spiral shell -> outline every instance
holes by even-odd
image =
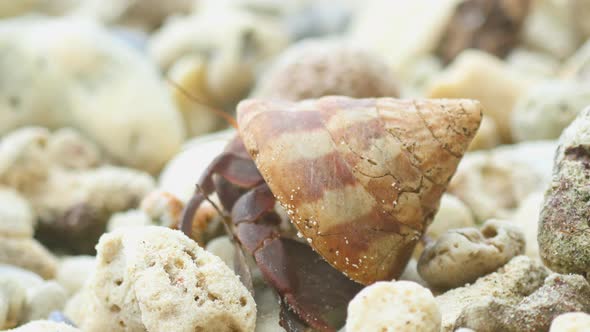
[[[240,134],[247,149],[274,195],[288,213],[294,224],[311,245],[325,260],[357,282],[369,284],[378,280],[390,280],[400,275],[418,241],[435,214],[441,197],[450,179],[479,126],[482,112],[479,102],[471,100],[401,100],[389,98],[367,99],[353,99],[345,97],[324,97],[319,99],[294,102],[263,100],[245,100],[238,107],[238,122]]]

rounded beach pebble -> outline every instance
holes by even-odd
[[[422,278],[431,286],[439,288],[453,288],[475,281],[480,277],[496,270],[515,256],[523,254],[525,250],[525,243],[524,234],[515,226],[506,221],[492,220],[487,221],[480,230],[473,228],[463,228],[450,230],[443,235],[434,243],[428,246],[422,254],[418,263],[418,270]]]
[[[436,332],[440,331],[441,315],[432,293],[427,289],[414,282],[403,281],[395,282],[377,282],[363,289],[350,303],[348,307],[348,316],[346,324],[346,332],[372,331],[399,332],[407,331]]]
[[[262,97],[292,100],[300,100],[330,95],[342,95],[359,98],[388,96],[393,97],[399,96],[399,88],[394,75],[381,59],[368,52],[340,41],[330,40],[305,40],[294,45],[281,55],[266,74],[261,79],[262,84],[258,86],[255,95]]]
[[[96,272],[85,286],[88,293],[88,307],[82,321],[77,322],[82,330],[90,332],[99,331],[254,331],[256,316],[256,307],[253,298],[234,273],[217,257],[205,251],[194,242],[180,232],[163,227],[146,226],[142,227],[126,227],[102,236],[97,247],[97,261]]]
[[[558,316],[553,320],[550,328],[550,332],[579,332],[590,331],[590,315],[586,313],[580,312],[570,312]]]
[[[11,330],[7,330],[6,332],[80,332],[81,330],[77,328],[67,324],[60,322],[56,322],[44,320],[36,320],[38,321],[33,321],[19,327]]]

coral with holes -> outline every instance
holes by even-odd
[[[546,265],[553,270],[562,273],[578,273],[587,275],[590,270],[590,210],[588,206],[590,199],[590,108],[586,108],[569,127],[565,130],[560,138],[560,144],[557,150],[553,168],[554,175],[550,186],[546,193],[543,209],[540,216],[538,238],[540,253],[541,257]]]
[[[408,281],[397,281],[389,282],[379,281],[365,288],[355,296],[348,306],[348,316],[346,324],[346,331],[351,332],[374,331],[395,332],[409,332],[413,331],[428,332],[436,332],[440,331],[441,314],[433,296],[429,290],[416,283]]]
[[[238,278],[219,258],[203,250],[194,242],[180,232],[163,227],[150,226],[148,227],[128,227],[103,235],[97,247],[98,252],[96,270],[83,290],[85,299],[82,303],[86,308],[72,317],[84,331],[245,331],[254,331],[256,316],[256,305],[251,295]]]
[[[450,230],[443,235],[434,243],[428,246],[422,254],[418,263],[418,271],[420,275],[430,286],[442,289],[454,288],[474,281],[478,278],[496,270],[515,256],[523,254],[525,249],[525,241],[523,233],[516,227],[506,221],[496,220],[488,220],[480,230],[473,228],[463,228]]]

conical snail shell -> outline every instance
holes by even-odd
[[[294,224],[311,245],[325,260],[357,282],[369,284],[378,280],[391,280],[401,274],[416,244],[435,214],[441,197],[460,160],[479,127],[482,112],[480,103],[473,100],[402,100],[389,98],[367,99],[353,99],[345,97],[324,97],[319,99],[296,102],[261,100],[245,100],[238,107],[238,123],[244,144],[276,198],[287,211]]]

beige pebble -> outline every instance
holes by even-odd
[[[320,97],[328,95],[340,95],[358,98],[379,97],[399,97],[399,85],[395,76],[381,59],[373,54],[351,43],[341,40],[319,39],[306,39],[291,46],[277,57],[272,65],[260,79],[253,95],[257,97],[291,100],[295,101]]]
[[[580,37],[573,22],[573,16],[566,1],[540,0],[532,2],[531,12],[527,18],[522,33],[522,43],[529,48],[550,54],[558,59],[564,59],[573,53],[576,49],[580,42]]]
[[[50,332],[48,331],[55,332],[81,332],[81,330],[72,326],[60,322],[56,322],[44,320],[36,320],[38,321],[33,321],[14,329],[5,332]]]
[[[201,88],[194,93],[212,106],[224,108],[230,106],[244,96],[252,85],[259,67],[287,45],[288,39],[285,29],[274,19],[235,7],[214,7],[168,21],[150,37],[149,54],[164,71],[168,71],[180,59],[195,55],[204,60],[204,82],[194,86]]]
[[[484,115],[492,118],[497,126],[503,143],[510,143],[512,138],[509,121],[513,106],[520,95],[528,89],[530,83],[518,73],[511,69],[499,59],[482,51],[472,50],[466,50],[461,53],[445,70],[440,76],[432,81],[428,89],[427,96],[431,98],[469,98],[478,100],[482,103]]]
[[[60,248],[76,254],[93,254],[95,245],[99,237],[105,230],[109,217],[114,213],[137,207],[142,198],[155,188],[155,180],[147,173],[133,169],[111,166],[102,166],[97,168],[78,171],[71,171],[60,169],[54,169],[49,178],[40,191],[29,197],[32,204],[39,218],[39,224],[36,235],[39,239],[52,248]]]
[[[400,69],[396,73],[403,84],[401,86],[401,96],[404,98],[420,98],[424,96],[426,88],[431,80],[435,78],[443,69],[443,65],[440,59],[434,55],[428,54],[414,60],[408,65]]]
[[[104,235],[97,246],[98,251],[96,271],[85,286],[89,294],[89,309],[79,326],[86,331],[163,330],[170,331],[254,331],[256,315],[256,306],[253,298],[234,273],[218,258],[201,249],[198,245],[180,232],[163,227],[150,226],[122,228]]]
[[[26,299],[25,288],[23,287],[16,281],[10,277],[0,275],[0,329],[6,329],[14,327],[18,324],[21,316],[25,308],[25,303]]]
[[[223,118],[216,114],[215,109],[219,103],[207,94],[207,63],[206,57],[201,55],[189,54],[180,58],[172,65],[167,74],[170,80],[177,84],[180,88],[175,85],[171,85],[169,89],[174,99],[175,104],[182,115],[184,119],[186,129],[190,138],[212,132],[223,127],[225,123]]]
[[[80,2],[71,10],[71,14],[89,19],[94,19],[99,21],[106,25],[115,24],[123,26],[129,26],[147,31],[149,31],[159,26],[165,21],[168,16],[187,14],[193,9],[195,2],[191,0],[172,0],[168,1],[146,0],[139,1],[129,0],[90,0]]]
[[[526,242],[525,254],[531,258],[540,259],[538,242],[537,238],[539,218],[544,199],[544,191],[539,191],[529,194],[521,203],[511,219],[514,224],[520,227],[524,234]]]
[[[184,203],[171,193],[161,190],[154,190],[143,198],[140,204],[140,209],[148,214],[151,219],[155,221],[159,225],[172,228],[176,227],[179,225],[182,212],[184,208]]]
[[[462,228],[449,230],[435,242],[425,248],[418,262],[418,271],[420,275],[429,285],[438,289],[446,289],[458,287],[475,281],[480,277],[497,270],[515,256],[523,254],[525,249],[525,241],[522,230],[506,221],[492,219],[485,222],[481,229],[471,228]]]
[[[527,164],[508,155],[489,150],[485,151],[469,153],[465,156],[459,165],[457,171],[449,184],[448,191],[463,201],[472,211],[476,219],[480,222],[492,218],[508,219],[524,198],[532,192],[539,190],[544,183],[540,183],[541,175],[531,170]]]
[[[233,244],[228,236],[220,236],[210,241],[204,249],[214,255],[220,258],[230,269],[234,270],[234,261],[235,249]]]
[[[351,38],[356,45],[368,49],[384,58],[394,71],[402,71],[404,67],[410,65],[414,60],[435,50],[449,21],[454,12],[458,0],[442,0],[433,2],[429,0],[400,1],[374,0],[359,8],[351,23],[350,32]]]
[[[552,80],[540,83],[534,86],[519,98],[512,113],[511,122],[513,137],[516,141],[552,139],[557,139],[563,131],[590,102],[590,83],[584,84],[579,82],[562,80]]]
[[[257,316],[255,332],[271,332],[280,331],[281,328],[279,324],[280,316],[280,301],[274,290],[266,285],[261,287],[257,287],[255,290],[255,299],[257,306]]]
[[[468,206],[455,196],[449,193],[444,193],[441,199],[438,210],[432,222],[426,231],[423,241],[418,244],[414,250],[413,255],[417,261],[424,248],[425,244],[435,241],[448,230],[456,228],[470,227],[475,226],[475,219],[471,211]]]
[[[570,57],[565,61],[561,69],[561,76],[566,79],[577,79],[586,82],[590,80],[590,41],[587,41]]]
[[[447,332],[454,331],[455,323],[462,313],[467,309],[485,301],[487,297],[493,296],[495,298],[514,305],[533,292],[542,285],[547,273],[546,268],[539,262],[532,260],[525,256],[519,256],[514,258],[507,264],[501,268],[496,272],[483,277],[477,280],[474,284],[450,290],[441,295],[437,296],[436,300],[441,311],[442,319],[441,332]]]
[[[553,321],[550,328],[549,332],[590,332],[590,315],[586,313],[582,312],[570,312],[557,316]]]
[[[187,202],[195,191],[195,185],[211,161],[221,153],[226,145],[233,137],[236,133],[233,129],[206,135],[192,139],[186,142],[182,149],[183,150],[168,162],[161,173],[158,180],[158,189],[172,194],[183,202]]]
[[[554,77],[558,73],[561,63],[554,57],[546,53],[523,48],[516,48],[510,53],[506,59],[506,62],[510,68],[520,73],[525,76],[534,77],[541,79],[544,79]]]
[[[77,326],[81,326],[84,321],[86,317],[92,314],[92,307],[90,306],[91,300],[91,294],[86,288],[82,288],[82,289],[69,298],[66,303],[63,311],[66,317],[67,317]]]
[[[418,264],[417,259],[412,258],[408,262],[403,272],[398,279],[401,280],[414,282],[421,285],[425,287],[429,287],[426,281],[422,278],[418,272]]]
[[[14,238],[29,238],[33,236],[33,229],[36,222],[32,209],[28,201],[20,194],[12,189],[5,187],[0,187],[0,236]]]
[[[82,255],[78,256],[72,256],[61,258],[56,275],[56,281],[67,291],[69,296],[72,295],[80,290],[90,275],[94,272],[96,261],[94,256],[89,256]]]
[[[502,140],[497,126],[495,120],[490,116],[483,116],[482,121],[479,128],[477,133],[469,146],[469,151],[481,150],[485,150],[493,148],[501,144]]]
[[[17,266],[32,271],[46,279],[50,279],[54,277],[57,269],[57,259],[44,247],[36,239],[22,238],[13,239],[13,238],[0,237],[0,263]]]
[[[153,221],[148,214],[141,210],[137,210],[133,209],[127,211],[114,213],[110,218],[107,223],[106,231],[110,232],[123,227],[146,226],[153,225]]]
[[[155,173],[178,151],[185,135],[182,119],[166,90],[162,88],[164,84],[152,64],[145,57],[118,40],[105,28],[95,22],[71,17],[47,18],[36,16],[2,21],[0,25],[0,43],[10,56],[2,62],[1,71],[14,78],[9,88],[0,89],[0,99],[17,101],[12,103],[3,102],[0,111],[3,120],[0,126],[0,133],[4,134],[19,127],[30,125],[36,125],[57,128],[68,126],[78,129],[84,136],[96,143],[107,156],[125,165]]]
[[[35,287],[45,282],[43,278],[37,274],[29,270],[24,269],[13,265],[0,264],[0,275],[4,277],[9,278],[17,282],[21,287],[26,288]]]
[[[27,289],[26,301],[25,308],[20,319],[21,324],[29,321],[47,318],[51,312],[58,310],[62,310],[67,300],[68,295],[66,290],[61,285],[54,281],[48,281],[38,286]]]
[[[426,233],[429,239],[433,240],[437,239],[448,230],[456,228],[459,228],[475,226],[475,221],[471,212],[467,205],[455,196],[449,193],[444,193],[441,199],[439,209],[434,218],[430,226],[427,228]]]
[[[50,136],[50,132],[47,129],[39,127],[28,127],[10,132],[3,136],[0,142],[0,184],[10,187],[22,192],[28,192],[37,190],[38,186],[46,180],[48,173],[49,158],[45,152],[45,148]]]
[[[349,304],[346,325],[347,332],[362,332],[397,331],[401,332],[408,331],[438,332],[440,328],[441,317],[439,309],[431,292],[418,284],[410,281],[396,281],[388,282],[380,281],[366,287],[357,294]]]
[[[46,149],[51,163],[65,168],[74,169],[82,169],[97,167],[103,160],[101,153],[95,143],[86,138],[76,130],[67,127],[56,130],[48,139]]]

